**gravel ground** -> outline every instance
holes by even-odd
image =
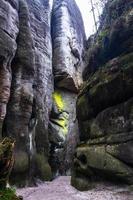
[[[127,188],[125,187],[116,186],[108,184],[100,184],[98,185],[93,189],[89,191],[85,192],[80,192],[74,188],[70,185],[70,177],[60,177],[51,182],[46,182],[42,184],[41,184],[37,187],[28,188],[18,189],[17,191],[18,195],[22,195],[24,198],[24,200],[133,200],[133,192],[129,192]]]

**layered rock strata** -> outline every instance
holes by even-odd
[[[99,30],[98,35],[93,38],[95,46],[91,38],[90,40],[89,47],[87,54],[88,63],[84,73],[84,78],[86,81],[83,88],[78,97],[77,106],[77,113],[80,129],[80,140],[81,142],[77,149],[75,154],[74,165],[72,180],[72,185],[81,190],[87,190],[92,187],[94,181],[101,179],[108,180],[113,180],[130,184],[133,184],[133,160],[132,156],[133,150],[132,146],[133,144],[133,52],[132,32],[133,28],[133,15],[132,2],[129,0],[125,6],[122,0],[117,1],[109,1],[104,11],[102,23]],[[120,18],[114,18],[114,15],[118,15]]]

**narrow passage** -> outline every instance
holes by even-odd
[[[24,200],[133,200],[133,192],[129,192],[128,188],[126,187],[115,186],[110,184],[101,184],[97,185],[94,189],[86,192],[80,192],[78,191],[70,185],[70,177],[65,177],[61,176],[63,177],[58,177],[58,178],[51,182],[46,182],[42,184],[39,185],[39,187],[29,188],[19,189],[17,192],[18,194],[23,196],[24,198]]]

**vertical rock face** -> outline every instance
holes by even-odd
[[[118,180],[125,183],[133,184],[133,158],[132,156],[133,150],[132,146],[133,142],[133,70],[133,44],[132,40],[133,20],[133,15],[132,2],[130,1],[125,5],[122,0],[116,1],[111,0],[106,6],[103,16],[103,22],[100,27],[98,35],[94,39],[94,43],[89,44],[89,48],[87,54],[88,64],[84,72],[84,78],[86,82],[83,89],[78,96],[77,105],[77,113],[80,129],[80,139],[81,143],[76,150],[74,161],[74,167],[72,179],[72,184],[80,190],[86,190],[90,188],[93,180],[100,178],[108,180]],[[118,18],[114,18],[117,14]]]
[[[16,40],[19,30],[19,26],[18,7],[18,1],[15,0],[10,2],[6,1],[2,0],[4,1],[1,1],[0,12],[0,44],[1,48],[0,53],[0,86],[1,84],[0,91],[0,137],[2,137],[2,132],[3,122],[6,114],[7,108],[7,104],[9,100],[10,94],[11,81],[12,77],[11,68],[11,63],[14,57],[16,50],[17,47]],[[7,14],[8,12],[8,16]]]
[[[78,133],[76,117],[76,101],[77,93],[82,83],[83,57],[85,38],[84,28],[82,18],[79,10],[74,0],[71,1],[67,0],[55,0],[53,5],[52,18],[52,33],[53,55],[53,67],[55,92],[53,94],[53,108],[51,114],[49,130],[50,133],[51,151],[53,151],[51,159],[53,167],[58,166],[54,170],[55,172],[59,170],[59,173],[64,174],[69,170],[71,165],[73,152],[78,139]]]
[[[51,11],[52,7],[48,1],[37,1],[28,1],[20,0],[18,1],[3,1],[1,4],[1,21],[0,25],[1,35],[1,80],[0,98],[1,100],[0,104],[1,130],[1,135],[6,136],[11,136],[16,139],[15,160],[15,164],[13,172],[13,176],[16,180],[21,174],[20,180],[29,179],[29,177],[36,177],[36,175],[43,179],[47,179],[51,178],[51,170],[48,161],[49,142],[48,141],[48,128],[49,114],[51,110],[52,102],[53,81],[52,66],[52,48],[50,31],[51,15]],[[43,167],[39,166],[43,165]]]
[[[34,146],[32,152],[36,147],[35,164],[35,169],[37,170],[37,174],[41,177],[46,180],[51,178],[51,172],[50,167],[48,163],[49,150],[48,131],[49,116],[51,111],[52,105],[52,94],[54,86],[53,84],[52,61],[52,54],[51,31],[51,12],[52,8],[51,1],[44,0],[36,1],[32,1],[28,0],[28,6],[30,14],[31,32],[34,45],[35,55],[35,68],[34,91],[34,101],[32,115],[31,123],[31,127],[32,142]],[[30,167],[33,168],[33,166]],[[33,160],[34,162],[34,157]]]
[[[64,0],[64,1],[32,0],[2,0],[0,7],[0,66],[0,137],[11,136],[16,140],[15,153],[15,163],[11,179],[21,185],[28,184],[29,180],[32,183],[34,178],[39,178],[43,180],[48,180],[52,178],[51,168],[48,161],[50,160],[51,167],[56,159],[51,160],[52,157],[62,158],[59,163],[63,162],[60,171],[62,173],[64,167],[64,160],[67,161],[67,170],[70,166],[74,147],[76,144],[76,139],[77,127],[75,109],[76,99],[77,93],[82,82],[81,74],[83,66],[82,56],[83,52],[85,37],[83,24],[80,12],[74,1]],[[59,170],[57,168],[55,172]]]
[[[16,54],[12,62],[12,83],[11,88],[10,99],[8,105],[7,113],[3,129],[4,129],[3,134],[14,137],[16,140],[16,147],[15,154],[16,160],[13,173],[17,175],[17,179],[20,174],[23,174],[26,180],[28,176],[35,177],[37,173],[43,179],[51,178],[51,172],[50,168],[48,164],[48,151],[49,147],[48,138],[48,128],[49,114],[51,109],[52,101],[52,93],[53,89],[52,76],[52,49],[50,31],[50,23],[51,7],[48,1],[43,1],[43,6],[41,1],[27,1],[20,0],[18,5],[19,7],[19,31],[18,36],[16,41],[17,47]],[[44,167],[40,168],[43,163]],[[46,172],[46,177],[45,174],[45,170]],[[16,177],[14,174],[13,177]]]
[[[53,94],[53,106],[50,118],[49,129],[49,138],[51,145],[51,154],[50,161],[54,174],[55,175],[59,173],[60,174],[66,174],[71,167],[72,162],[72,158],[74,151],[76,145],[78,140],[78,132],[76,116],[76,101],[77,97],[76,94],[70,92],[66,90],[60,89],[56,89]]]
[[[16,139],[16,149],[15,154],[16,160],[14,169],[16,173],[26,173],[28,170],[29,157],[30,149],[29,126],[32,113],[33,95],[34,69],[35,71],[34,56],[34,52],[32,39],[31,35],[30,24],[29,13],[28,8],[26,3],[22,0],[23,1],[19,1],[19,31],[17,39],[17,47],[16,54],[13,60],[12,65],[12,80],[10,98],[8,105],[7,113],[4,125],[4,135],[11,136]]]
[[[58,87],[66,88],[66,89],[71,91],[73,92],[77,92],[82,82],[82,73],[81,73],[83,69],[82,56],[84,46],[83,46],[85,39],[83,24],[81,16],[79,11],[75,3],[75,1],[66,0],[60,1],[62,0],[55,0],[54,3],[52,19],[52,29],[53,51],[53,63],[54,75],[57,88]]]

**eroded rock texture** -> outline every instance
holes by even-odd
[[[76,144],[76,132],[75,107],[77,93],[82,82],[81,72],[83,64],[82,57],[85,38],[83,23],[79,10],[74,1],[59,1],[37,0],[2,0],[0,4],[0,93],[0,137],[11,136],[16,140],[15,153],[15,164],[12,175],[12,181],[16,182],[22,186],[34,181],[34,177],[44,180],[51,180],[52,176],[51,168],[49,164],[49,159],[56,153],[59,160],[65,168],[64,163],[66,159],[69,164],[69,169],[71,164],[71,156],[73,153],[73,148]],[[71,147],[72,142],[75,144]]]
[[[66,89],[71,91],[76,92],[78,91],[82,81],[82,75],[83,65],[82,61],[83,45],[85,37],[83,28],[83,24],[81,16],[79,11],[75,3],[75,1],[66,0],[60,1],[62,0],[55,0],[54,3],[52,21],[53,26],[52,27],[53,52],[53,66],[56,85],[58,87],[66,88]]]
[[[35,178],[36,174],[43,179],[50,179],[51,175],[50,176],[51,171],[48,162],[48,150],[49,146],[48,137],[48,128],[49,114],[51,109],[52,103],[52,93],[53,89],[52,72],[52,49],[50,31],[50,18],[52,6],[46,1],[43,2],[43,5],[41,1],[25,1],[21,0],[17,1],[19,9],[19,13],[16,9],[17,14],[18,12],[19,26],[19,30],[18,35],[16,40],[17,48],[15,56],[13,57],[10,74],[12,74],[11,91],[9,94],[10,98],[3,128],[3,136],[5,135],[14,137],[16,139],[15,160],[15,164],[13,173],[13,177],[23,176],[26,180],[29,176]],[[40,165],[43,163],[44,167],[40,169]],[[45,178],[45,171],[47,171]]]
[[[16,0],[10,2],[6,1],[2,0],[4,1],[1,1],[0,12],[0,36],[1,34],[0,41],[1,50],[0,53],[0,66],[1,64],[0,71],[0,86],[1,84],[0,91],[0,137],[2,137],[2,131],[3,123],[7,110],[7,104],[9,100],[10,94],[11,81],[12,77],[11,68],[11,63],[15,55],[17,46],[16,40],[19,30],[19,26],[18,5],[18,1],[14,1]]]
[[[59,173],[64,174],[69,170],[71,165],[73,152],[78,139],[78,132],[76,116],[76,100],[77,94],[82,83],[83,57],[85,38],[84,28],[80,12],[77,6],[74,1],[66,0],[54,1],[52,16],[52,33],[53,55],[53,71],[54,75],[55,91],[53,94],[53,108],[51,113],[50,128],[50,133],[51,151],[55,150],[55,154],[53,154],[51,159],[53,163],[53,167],[58,166]]]
[[[53,171],[55,175],[59,173],[60,174],[66,174],[67,172],[71,167],[72,160],[75,149],[75,147],[77,143],[79,138],[78,131],[78,127],[76,117],[76,105],[77,95],[69,92],[70,91],[63,91],[63,89],[56,89],[53,94],[53,106],[50,118],[49,129],[49,139],[51,143],[51,156],[50,160]]]
[[[73,175],[72,178],[72,185],[81,190],[86,190],[92,187],[92,182],[100,178],[108,180],[116,180],[133,185],[133,160],[132,156],[133,150],[133,85],[133,44],[132,40],[133,20],[133,16],[132,1],[128,1],[126,5],[124,1],[120,0],[118,1],[110,1],[106,6],[103,16],[103,22],[100,27],[98,35],[93,38],[93,42],[91,37],[88,42],[87,61],[87,66],[84,72],[84,78],[86,81],[83,88],[78,97],[77,106],[77,113],[80,129],[80,139],[81,143],[78,147],[75,154]],[[116,20],[116,15],[119,16]]]

